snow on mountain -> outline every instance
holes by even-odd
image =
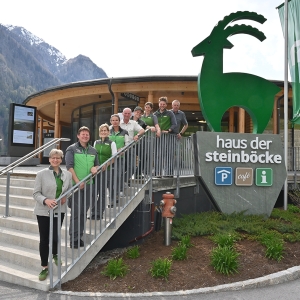
[[[59,50],[45,42],[44,40],[36,36],[29,31],[22,27],[12,25],[8,25],[0,24],[5,27],[9,30],[16,34],[21,38],[25,39],[31,46],[35,47],[39,47],[46,51],[53,61],[55,61],[57,67],[58,66],[64,64],[67,60],[66,58]]]

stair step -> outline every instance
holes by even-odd
[[[16,195],[10,194],[9,199],[9,204],[12,205],[19,205],[23,207],[29,207],[33,208],[35,204],[35,200],[34,200],[32,195],[30,196]],[[6,203],[6,193],[0,193],[0,202],[2,203]]]
[[[42,269],[41,267],[37,270],[30,268],[25,268],[19,265],[11,263],[4,259],[0,259],[0,280],[3,281],[8,282],[19,285],[25,286],[27,287],[44,291],[49,291],[50,287],[50,281],[49,277],[44,281],[39,281],[38,276]],[[54,264],[53,268],[54,280],[55,282],[57,279],[57,267]]]
[[[16,178],[11,176],[10,179],[10,186],[22,187],[26,187],[31,188],[33,189],[35,180],[34,179],[20,178]],[[0,184],[6,186],[7,182],[7,178],[5,177],[0,177]]]
[[[37,273],[40,268],[40,258],[39,253],[37,250],[29,249],[19,246],[8,244],[1,241],[0,244],[0,259],[5,260],[10,263],[13,264],[24,267],[24,268],[29,269],[36,270]]]
[[[9,214],[10,216],[21,217],[29,219],[36,220],[36,217],[33,212],[33,207],[29,208],[30,207],[22,207],[15,205],[10,205],[9,208]],[[1,203],[0,204],[0,216],[4,216],[6,212],[6,205]]]
[[[25,196],[32,197],[33,191],[34,190],[30,187],[26,187],[10,186],[9,193],[11,195],[20,195]],[[0,193],[6,194],[6,185],[0,185]]]
[[[29,219],[12,216],[11,217],[5,218],[4,217],[0,218],[0,228],[9,228],[22,231],[25,232],[37,234],[39,233],[38,228],[37,222],[38,221]]]
[[[10,228],[2,228],[4,227],[0,228],[1,237],[1,241],[12,245],[23,247],[30,249],[38,249],[39,247],[39,234],[37,234],[33,233],[29,234],[23,231],[17,230]]]

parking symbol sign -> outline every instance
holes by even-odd
[[[232,176],[233,178],[232,172],[232,168],[230,167],[216,167],[215,170],[215,184],[218,185],[232,185]]]

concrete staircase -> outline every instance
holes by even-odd
[[[41,270],[39,251],[39,239],[38,228],[36,218],[33,213],[34,201],[32,195],[35,175],[27,176],[11,176],[10,185],[10,202],[9,217],[5,218],[6,177],[0,177],[0,231],[1,235],[0,244],[0,280],[33,288],[46,291],[49,290],[49,280],[42,282],[38,280],[38,275]]]
[[[50,289],[50,281],[49,277],[44,281],[39,281],[38,276],[41,270],[39,251],[39,235],[36,217],[33,213],[35,202],[32,196],[35,177],[35,174],[17,174],[11,175],[10,182],[10,200],[9,217],[4,217],[5,213],[6,193],[6,177],[0,177],[0,232],[1,236],[0,243],[0,280],[40,290],[47,291]],[[112,209],[106,208],[105,217],[107,219],[100,221],[86,221],[86,238],[87,250],[85,253],[83,248],[73,250],[69,248],[68,233],[67,235],[65,225],[66,219],[63,225],[61,234],[62,238],[61,247],[62,259],[63,263],[62,268],[63,273],[72,262],[77,261],[77,262],[66,275],[62,282],[76,278],[84,269],[127,218],[139,203],[143,200],[146,187],[133,197],[132,201],[126,203],[126,199],[120,199],[120,204],[118,217],[114,219],[116,208]],[[91,241],[95,236],[95,231],[98,235],[101,228],[103,232],[100,239],[93,242]],[[57,267],[53,264],[54,283],[57,278]],[[67,228],[69,223],[69,218],[67,218]],[[126,194],[133,194],[128,190]],[[67,266],[63,262],[67,261]]]

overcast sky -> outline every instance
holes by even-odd
[[[203,57],[192,58],[191,49],[209,35],[216,23],[232,12],[248,10],[256,12],[265,16],[268,20],[262,25],[256,22],[244,21],[238,22],[252,25],[265,33],[267,39],[262,42],[249,35],[235,35],[229,39],[234,46],[231,50],[224,50],[224,72],[234,71],[251,73],[269,79],[284,80],[284,41],[277,8],[285,0],[133,0],[33,0],[1,0],[0,23],[24,27],[31,32],[59,50],[69,59],[81,54],[89,57],[93,62],[104,70],[109,77],[143,76],[150,75],[197,75],[200,71]]]

